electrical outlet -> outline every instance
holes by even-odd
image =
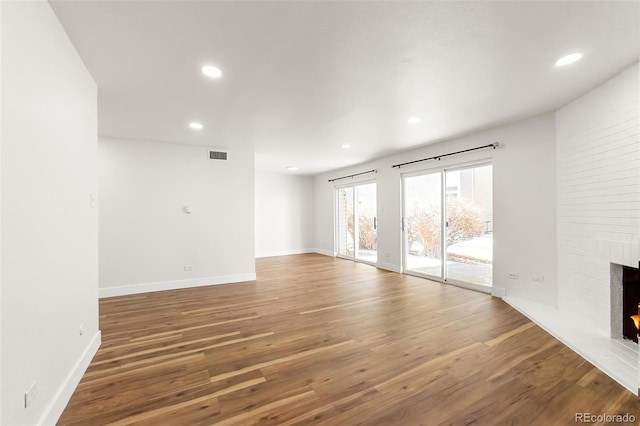
[[[82,336],[84,335],[84,324],[80,324],[79,329],[79,335]]]
[[[539,282],[541,283],[544,282],[544,276],[540,275],[538,276],[534,276],[532,277],[532,281]]]
[[[507,273],[507,277],[508,279],[517,280],[519,279],[519,275],[516,273]]]
[[[33,401],[33,400],[37,394],[38,389],[37,388],[37,382],[35,382],[25,391],[24,398],[24,404],[25,408],[31,405]]]
[[[192,265],[184,265],[184,271],[192,271]]]

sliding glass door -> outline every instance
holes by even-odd
[[[463,285],[487,287],[492,285],[493,224],[492,211],[492,167],[490,164],[451,170],[442,170],[438,172],[403,176],[403,214],[404,268],[406,272]]]
[[[338,256],[350,259],[355,259],[371,263],[377,263],[377,249],[376,182],[338,187],[336,191],[336,217],[336,228],[337,250]]]

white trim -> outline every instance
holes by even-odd
[[[336,257],[335,253],[333,251],[316,248],[316,249],[313,250],[315,253],[331,257]]]
[[[457,280],[449,278],[445,280],[445,284],[447,284],[458,287],[467,289],[484,293],[491,294],[492,286],[485,285],[467,282]]]
[[[364,264],[376,267],[377,266],[377,262],[373,262],[359,258],[356,258],[339,254],[338,254],[334,257],[345,260]]]
[[[375,265],[377,268],[393,272],[400,273],[401,273],[401,267],[397,265],[386,263],[381,262],[377,262]]]
[[[446,284],[444,280],[442,278],[418,272],[412,271],[413,270],[404,269],[403,274],[413,276],[419,278],[426,279],[435,282],[443,284]]]
[[[491,295],[495,297],[502,298],[506,297],[506,288],[496,287],[495,286],[491,288]]]
[[[360,186],[365,184],[376,183],[377,183],[377,178],[376,177],[372,178],[359,180],[353,180],[347,183],[338,184],[334,184],[334,189],[340,189],[352,186]]]
[[[462,162],[453,162],[450,164],[436,164],[432,166],[427,166],[427,163],[416,163],[412,165],[406,165],[399,169],[401,177],[412,177],[427,174],[437,173],[441,171],[450,171],[461,170],[467,168],[472,168],[476,166],[480,166],[492,164],[494,160],[494,156],[490,156]],[[407,170],[403,172],[402,168],[406,169],[413,166],[417,167],[413,170]]]
[[[101,331],[98,330],[88,345],[58,389],[37,423],[39,425],[55,425],[66,407],[71,397],[82,377],[99,348],[101,344]]]
[[[409,270],[405,270],[404,273],[405,275],[409,275],[443,284],[462,288],[483,293],[490,294],[492,293],[493,286],[490,286],[451,279],[443,279],[439,277],[427,275],[422,273]]]
[[[126,295],[150,292],[170,290],[204,286],[233,283],[252,281],[256,281],[256,274],[255,273],[249,273],[219,276],[196,278],[192,279],[168,281],[143,283],[120,286],[99,288],[99,297],[103,298]]]
[[[272,257],[292,255],[313,253],[316,249],[308,248],[299,249],[285,250],[270,252],[260,253],[256,253],[255,257],[258,258]]]
[[[348,259],[348,258],[345,260],[349,260],[368,265],[376,267],[376,262],[373,262],[357,258],[353,259]]]

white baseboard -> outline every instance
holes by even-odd
[[[474,291],[481,292],[487,294],[491,294],[492,290],[492,286],[488,286],[469,282],[460,281],[451,279],[447,279],[445,282],[448,284]]]
[[[401,270],[400,266],[381,262],[378,261],[376,264],[376,267],[382,269],[394,272],[400,273],[402,271]]]
[[[506,295],[506,290],[505,288],[497,287],[493,286],[491,289],[491,295],[495,297],[502,298],[504,298]]]
[[[214,285],[252,281],[256,280],[255,272],[249,273],[219,276],[208,277],[180,280],[156,282],[143,283],[120,286],[112,287],[104,287],[99,289],[99,297],[103,298],[143,293],[187,288]]]
[[[329,250],[320,249],[316,248],[317,249],[313,249],[313,252],[323,255],[331,257],[336,257],[334,252]]]
[[[316,250],[309,248],[305,248],[303,249],[298,249],[288,250],[269,252],[260,253],[256,253],[255,258],[260,258],[282,256],[301,254],[314,253]]]
[[[52,400],[44,412],[37,424],[47,426],[56,424],[67,405],[72,395],[85,372],[100,346],[101,342],[101,332],[99,329],[91,340],[83,353],[76,362],[63,382],[56,392]]]

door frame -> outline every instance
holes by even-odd
[[[401,226],[400,230],[401,236],[401,272],[407,275],[410,275],[460,287],[490,294],[493,286],[489,286],[452,279],[446,276],[446,269],[447,255],[446,244],[447,230],[446,221],[447,217],[446,208],[446,173],[456,171],[485,166],[493,165],[492,159],[484,159],[475,161],[417,170],[400,174],[401,186]],[[428,175],[437,173],[440,174],[441,210],[440,214],[441,232],[441,276],[436,276],[409,270],[407,269],[408,251],[408,244],[406,228],[406,189],[405,178]]]
[[[377,220],[377,208],[378,204],[377,199],[377,180],[374,178],[360,181],[334,185],[333,193],[334,209],[334,252],[338,258],[354,261],[374,266],[378,263],[360,259],[356,257],[357,249],[357,241],[355,241],[358,234],[358,230],[356,194],[355,187],[370,184],[376,184],[376,222]],[[351,256],[340,254],[339,242],[339,221],[338,210],[339,206],[338,191],[339,189],[353,187],[354,223],[354,254]],[[376,240],[377,238],[377,227],[376,229]]]

